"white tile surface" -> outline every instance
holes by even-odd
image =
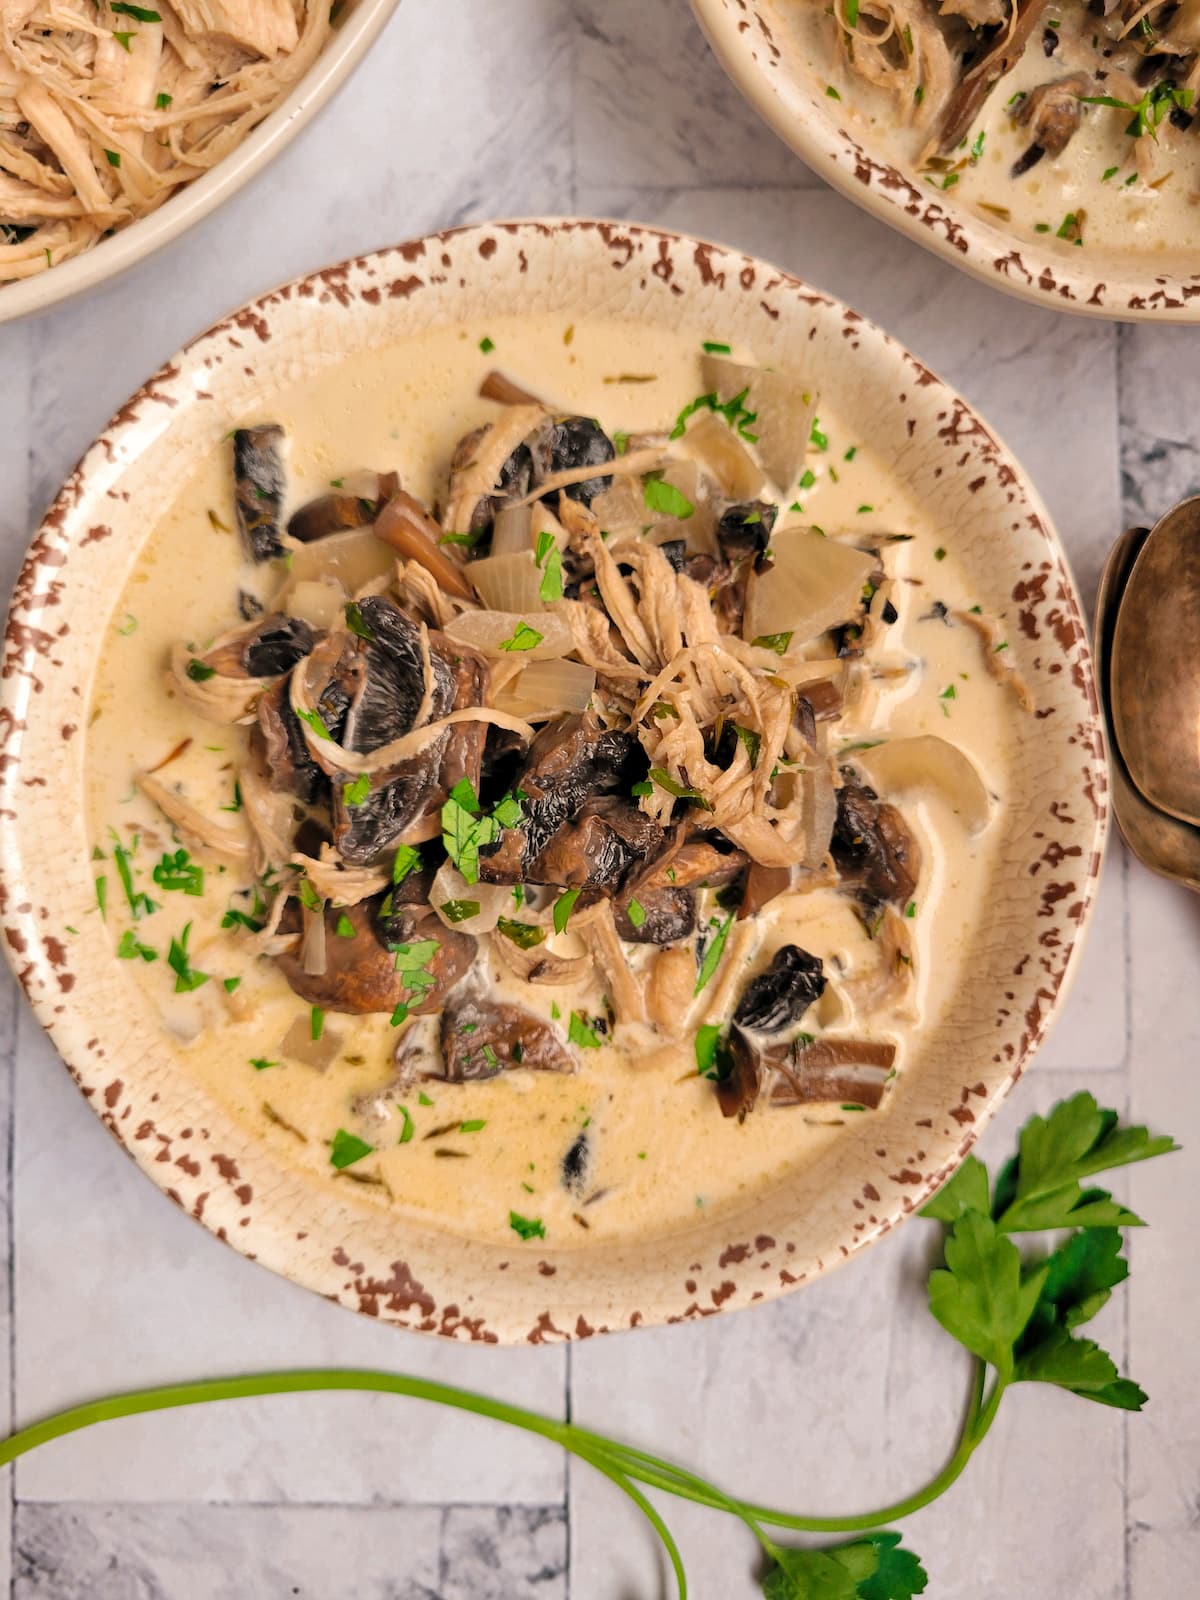
[[[588,210],[709,233],[772,258],[876,317],[975,401],[1035,474],[1088,594],[1122,518],[1149,517],[1200,484],[1200,330],[1118,330],[1007,301],[924,255],[819,185],[740,104],[693,30],[685,0],[407,0],[352,86],[278,164],[219,215],[101,296],[0,334],[0,574],[8,582],[38,512],[97,428],[158,361],[238,300],[300,271],[425,229],[485,215]],[[17,1049],[15,1175],[0,1194],[0,1413],[9,1408],[11,1344],[18,1418],[146,1381],[299,1363],[374,1364],[430,1372],[560,1414],[570,1373],[574,1414],[784,1506],[850,1508],[910,1490],[938,1465],[956,1427],[961,1375],[954,1348],[925,1315],[919,1287],[934,1230],[916,1225],[842,1274],[754,1314],[563,1351],[489,1352],[442,1347],[355,1320],[240,1260],[159,1200],[83,1105],[35,1027],[23,1017]],[[660,1591],[652,1540],[609,1487],[526,1438],[404,1402],[300,1397],[124,1423],[61,1442],[20,1463],[14,1556],[10,1559],[8,1490],[0,1484],[0,1586],[25,1600],[212,1600],[216,1595],[321,1600],[343,1593],[347,1550],[364,1600],[654,1600]],[[1028,1111],[1081,1084],[1188,1143],[1182,1154],[1129,1174],[1132,1204],[1154,1224],[1132,1244],[1137,1273],[1102,1337],[1153,1396],[1145,1416],[1128,1418],[1055,1393],[1017,1393],[957,1490],[904,1526],[934,1575],[929,1594],[969,1600],[1163,1600],[1194,1588],[1200,1491],[1200,1282],[1191,1222],[1200,1207],[1200,995],[1196,982],[1200,905],[1129,865],[1117,849],[1107,870],[1089,950],[1055,1037],[987,1140],[1001,1152]],[[752,1541],[718,1516],[671,1504],[701,1600],[742,1600],[755,1594]],[[0,1067],[11,1061],[11,989],[0,1000]],[[5,1148],[10,1073],[0,1087],[0,1148]],[[16,1265],[2,1231],[13,1203]]]

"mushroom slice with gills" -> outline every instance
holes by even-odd
[[[816,411],[817,396],[812,387],[796,375],[744,365],[720,356],[706,355],[702,358],[702,380],[707,390],[714,392],[723,406],[741,395],[744,411],[755,414],[749,428],[755,435],[758,455],[768,475],[780,489],[789,489],[803,468]]]
[[[530,494],[535,478],[534,456],[528,441],[542,434],[550,421],[547,411],[540,404],[508,405],[497,420],[465,436],[458,444],[451,459],[449,490],[444,517],[446,532],[459,537],[474,536],[482,540],[500,510]]]
[[[290,703],[288,682],[284,678],[260,695],[256,704],[257,726],[251,733],[251,752],[253,760],[266,773],[269,786],[273,791],[291,794],[307,804],[314,804],[320,796],[326,783],[325,774],[311,756],[299,721]]]
[[[1008,23],[985,52],[974,60],[940,109],[933,144],[938,154],[949,157],[966,136],[987,95],[1021,57],[1047,6],[1049,0],[1012,0]]]
[[[662,850],[663,830],[632,803],[616,795],[603,795],[587,800],[577,814],[558,828],[525,869],[525,881],[535,884],[549,884],[614,895],[637,863],[651,859]]]
[[[441,1075],[448,1082],[463,1082],[490,1078],[513,1068],[564,1073],[574,1072],[577,1064],[573,1053],[552,1026],[523,1007],[486,998],[474,992],[457,994],[442,1012],[439,1033],[443,1071]]]
[[[922,735],[890,739],[870,749],[853,752],[852,764],[865,775],[875,790],[897,796],[934,797],[942,801],[972,836],[987,827],[994,809],[991,797],[976,766],[961,749],[936,735]]]
[[[766,554],[779,509],[774,503],[757,500],[740,502],[727,506],[721,515],[716,527],[716,539],[726,560],[733,562],[752,558],[756,560]]]
[[[765,1044],[734,1025],[730,1032],[723,1073],[717,1084],[718,1102],[724,1116],[744,1118],[760,1100],[777,1107],[829,1102],[877,1108],[894,1067],[896,1047],[890,1043],[826,1037],[813,1041],[802,1033],[789,1043]]]
[[[825,981],[821,959],[793,944],[785,944],[777,950],[768,968],[748,983],[734,1012],[733,1021],[739,1028],[760,1033],[776,1033],[802,1021],[809,1008],[824,993]]]
[[[740,850],[721,851],[709,838],[686,839],[666,851],[628,885],[618,901],[614,901],[614,922],[619,936],[628,943],[671,944],[689,937],[696,929],[696,911],[693,890],[696,886],[718,887],[732,882],[747,867],[748,859]],[[644,916],[636,925],[630,918],[629,906],[634,899]]]
[[[578,816],[588,798],[618,792],[627,794],[633,782],[644,776],[645,759],[635,737],[619,729],[605,729],[593,712],[586,712],[549,721],[535,737],[517,774],[515,786],[524,793],[522,817],[517,825],[503,829],[493,845],[485,846],[480,855],[480,876],[486,881],[513,884],[526,880],[525,871],[567,819]]]
[[[260,679],[277,677],[287,672],[314,648],[316,637],[312,627],[303,620],[277,612],[262,616],[218,642],[203,655],[202,660],[219,674],[229,677],[239,676]]]
[[[366,867],[402,837],[442,793],[438,775],[449,741],[450,730],[444,730],[426,748],[413,757],[381,771],[356,777],[341,772],[331,775],[333,841],[340,856],[349,865]],[[367,793],[362,795],[362,776],[367,776]]]
[[[790,635],[790,643],[799,647],[838,625],[858,621],[863,611],[863,589],[878,569],[878,556],[824,536],[812,529],[793,525],[777,530],[772,537],[772,563],[749,576],[742,637],[749,641]]]
[[[373,525],[373,536],[408,561],[415,561],[428,569],[445,593],[460,599],[474,601],[474,591],[459,562],[446,553],[441,546],[443,532],[419,501],[401,490],[385,504]]]
[[[456,688],[454,672],[449,662],[433,649],[428,633],[383,595],[365,597],[358,602],[360,625],[367,634],[350,642],[350,648],[362,658],[362,679],[347,711],[341,742],[352,752],[366,754],[386,746],[414,728],[444,717],[453,706]]]
[[[247,553],[252,561],[260,563],[284,553],[281,522],[285,487],[285,476],[282,453],[285,440],[284,430],[278,424],[265,424],[256,427],[235,429],[233,437],[235,508],[239,530]]]
[[[880,800],[874,789],[858,782],[850,768],[842,768],[843,784],[836,792],[837,810],[830,850],[844,886],[855,889],[870,901],[907,904],[915,892],[920,868],[919,850],[898,809]]]
[[[1081,71],[1038,86],[1026,93],[1011,109],[1010,116],[1014,123],[1028,129],[1032,143],[1013,165],[1011,175],[1017,177],[1028,171],[1046,154],[1053,158],[1062,154],[1081,124],[1083,97],[1094,92],[1095,86],[1090,74]]]
[[[713,413],[705,410],[696,415],[687,427],[686,438],[688,448],[700,461],[702,466],[716,479],[724,493],[737,501],[754,500],[760,493],[766,480],[763,470],[730,427]]]
[[[322,495],[308,502],[291,515],[287,525],[287,536],[301,544],[309,544],[352,530],[370,526],[376,519],[385,502],[400,491],[399,475],[392,473],[382,474],[372,473],[361,475],[371,481],[359,484],[350,479],[343,480],[338,492]]]
[[[414,916],[406,907],[401,929],[379,916],[385,898],[380,895],[345,908],[325,907],[326,933],[326,968],[321,974],[306,973],[302,953],[292,949],[274,957],[291,988],[307,1003],[323,1010],[353,1014],[392,1013],[401,1005],[414,1014],[440,1010],[452,988],[466,975],[474,961],[477,943],[473,937],[444,926],[430,910]],[[422,959],[419,967],[397,967],[398,954],[402,963],[406,954]],[[352,937],[336,933],[344,917],[353,929]],[[384,937],[396,931],[406,932],[403,941]]]

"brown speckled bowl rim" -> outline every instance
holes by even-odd
[[[1043,307],[1116,321],[1200,322],[1200,273],[1154,272],[1149,251],[1141,270],[1130,269],[1131,255],[1098,247],[1056,248],[1052,234],[1042,243],[982,218],[952,191],[937,190],[863,145],[839,120],[838,105],[802,73],[790,78],[767,12],[778,0],[690,0],[698,22],[727,74],[757,113],[818,175],[855,203],[983,283]]]
[[[775,1297],[850,1257],[907,1218],[953,1169],[1027,1065],[1061,1003],[1093,904],[1108,819],[1107,778],[1090,656],[1075,586],[1043,505],[993,431],[928,368],[858,314],[774,267],[716,244],[627,223],[564,219],[508,222],[452,229],[297,279],[223,319],[154,375],[119,412],[67,481],[36,534],[16,586],[6,629],[0,725],[0,918],[6,954],[33,1007],[93,1109],[142,1169],[183,1209],[244,1254],[350,1308],[419,1331],[484,1342],[539,1343],[703,1317]],[[903,1074],[876,1122],[852,1118],[834,1144],[841,1185],[831,1190],[827,1163],[795,1174],[744,1212],[715,1214],[688,1231],[582,1250],[461,1239],[366,1203],[358,1186],[315,1174],[306,1178],[173,1071],[161,1034],[133,1017],[108,940],[64,940],[61,929],[94,902],[80,797],[89,673],[120,575],[132,566],[147,524],[137,519],[139,472],[162,471],[176,429],[208,442],[251,393],[270,393],[274,355],[291,374],[311,345],[325,362],[437,319],[450,323],[530,304],[570,316],[625,313],[729,330],[762,352],[824,350],[824,385],[859,384],[881,431],[914,462],[910,472],[961,507],[956,529],[976,518],[1014,548],[997,564],[992,532],[979,552],[986,582],[1006,567],[994,599],[1014,614],[1013,653],[1040,698],[1035,817],[1021,800],[1021,867],[996,886],[1020,913],[1015,932],[980,930],[977,949],[1003,966],[981,1009],[978,994],[956,1006],[953,1039],[931,1038],[921,1070]],[[46,808],[57,806],[61,827],[46,829]]]

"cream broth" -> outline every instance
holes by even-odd
[[[672,1031],[620,1027],[580,1056],[573,1076],[515,1070],[485,1082],[389,1088],[398,1033],[387,1016],[326,1015],[321,1042],[334,1056],[321,1070],[282,1044],[289,1029],[310,1033],[310,1010],[240,927],[221,928],[232,891],[247,887],[238,871],[197,850],[205,891],[197,896],[156,884],[151,870],[173,843],[170,827],[132,782],[190,740],[162,774],[209,814],[235,805],[233,765],[245,748],[246,730],[202,721],[169,692],[164,668],[172,646],[183,640],[200,649],[230,625],[241,587],[263,593],[268,580],[243,560],[235,524],[226,429],[263,418],[217,418],[210,448],[175,505],[165,507],[115,607],[94,685],[89,733],[87,806],[112,939],[131,1005],[157,1019],[178,1070],[319,1185],[355,1181],[364,1199],[465,1235],[515,1242],[510,1214],[539,1224],[557,1249],[691,1226],[698,1211],[741,1209],[839,1136],[854,1107],[757,1108],[743,1123],[720,1115],[711,1083],[696,1073],[694,1034],[700,1022],[727,1019],[745,982],[786,941],[822,957],[831,984],[805,1025],[823,1033],[897,1042],[897,1070],[907,1071],[920,1027],[944,1013],[960,982],[959,959],[986,910],[996,828],[972,837],[938,797],[901,801],[924,861],[910,918],[916,1002],[911,1015],[854,1015],[847,996],[881,956],[847,899],[831,890],[781,896],[729,948],[729,956]],[[440,493],[454,442],[499,409],[477,397],[481,377],[497,362],[518,382],[602,423],[607,431],[662,428],[700,391],[700,352],[689,337],[640,325],[532,317],[464,330],[440,330],[351,362],[272,400],[270,414],[289,434],[289,504],[295,506],[358,466],[397,470],[405,487],[430,502]],[[975,599],[954,560],[952,530],[931,526],[892,468],[823,407],[818,427],[828,446],[810,452],[797,513],[831,531],[910,537],[883,546],[898,613],[879,661],[913,668],[885,684],[863,712],[836,725],[838,746],[882,732],[942,735],[967,752],[1002,806],[1020,713],[1008,689],[989,675],[978,634],[942,620],[934,603],[969,610]],[[599,1012],[602,987],[595,978],[576,988],[526,987],[486,954],[479,957],[496,989],[564,1030],[570,1011]],[[584,1193],[568,1193],[558,1177],[563,1154],[585,1127],[593,1153]],[[189,922],[188,962],[210,981],[180,994],[166,956]],[[331,1142],[340,1128],[371,1144],[372,1154],[340,1174],[330,1167]],[[117,840],[131,855],[132,890],[156,907],[132,921],[113,846]],[[626,946],[635,971],[657,952]],[[570,930],[549,945],[569,954]],[[700,923],[716,913],[706,893]]]
[[[1065,4],[1046,10],[1060,43],[1048,60],[1042,42],[1045,28],[1038,28],[1022,56],[985,99],[959,149],[948,158],[929,164],[918,179],[957,205],[968,205],[991,223],[1060,250],[1085,253],[1090,243],[1146,255],[1193,249],[1200,240],[1200,180],[1192,134],[1160,146],[1142,139],[1144,172],[1135,165],[1134,141],[1126,134],[1132,110],[1095,104],[1085,106],[1080,125],[1060,156],[1046,155],[1017,178],[1011,169],[1032,143],[1029,127],[1014,122],[1010,113],[1015,98],[1079,69],[1094,70],[1097,58],[1089,47],[1095,21],[1082,5]],[[894,95],[854,74],[836,48],[833,20],[814,0],[788,0],[788,25],[802,42],[814,80],[831,88],[839,99],[836,116],[868,151],[881,151],[899,167],[914,172],[922,158],[930,132],[898,114]],[[1142,94],[1112,82],[1097,82],[1088,93],[1121,99]]]

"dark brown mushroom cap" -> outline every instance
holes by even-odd
[[[749,981],[734,1012],[733,1021],[740,1028],[763,1032],[777,1032],[801,1021],[809,1008],[825,990],[822,960],[793,944],[785,944],[777,950],[767,970]]]
[[[632,897],[641,909],[642,919],[636,926],[629,915],[629,899],[613,902],[614,924],[619,937],[628,942],[661,945],[677,943],[691,936],[696,926],[695,896],[686,888],[667,887],[654,890],[638,890]]]
[[[638,863],[652,858],[663,846],[663,829],[630,802],[612,794],[586,801],[575,820],[563,824],[526,868],[526,882],[615,894]]]
[[[308,502],[291,515],[286,528],[289,536],[301,543],[312,543],[334,534],[370,525],[374,522],[384,502],[400,491],[399,477],[394,473],[378,474],[375,496],[369,497],[342,492],[323,495]]]
[[[204,661],[222,676],[265,678],[283,675],[314,648],[317,635],[306,621],[277,612],[256,617],[252,627],[243,630],[226,644],[205,654]]]
[[[552,1026],[520,1006],[485,999],[473,992],[456,997],[443,1011],[439,1029],[444,1078],[452,1083],[487,1078],[514,1067],[539,1071],[574,1072],[576,1064],[573,1053]]]
[[[255,562],[262,562],[283,553],[281,522],[285,483],[282,449],[285,439],[284,429],[277,424],[266,424],[253,428],[234,430],[233,442],[236,517],[247,555]]]
[[[905,904],[915,891],[920,869],[919,850],[900,813],[894,806],[880,801],[874,790],[856,780],[848,769],[843,769],[844,784],[837,792],[837,810],[830,851],[844,884],[858,889],[870,900]]]
[[[354,1014],[391,1013],[404,1002],[414,1014],[438,1011],[449,993],[470,969],[475,959],[477,939],[444,926],[432,911],[406,907],[388,928],[389,934],[403,931],[404,938],[385,944],[378,913],[385,897],[374,897],[346,909],[325,908],[327,971],[318,975],[305,973],[300,949],[286,952],[274,958],[291,987],[303,1000],[326,1011]],[[408,988],[405,973],[396,969],[395,943],[416,943],[427,940],[436,941],[437,948],[424,965],[436,980],[434,986],[415,994]],[[348,918],[354,930],[353,937],[342,937],[335,932],[342,916]]]
[[[257,726],[251,733],[251,754],[267,774],[271,790],[294,795],[309,805],[317,802],[325,783],[325,776],[310,754],[299,721],[292,710],[288,696],[288,679],[283,679],[259,696],[256,706]]]

